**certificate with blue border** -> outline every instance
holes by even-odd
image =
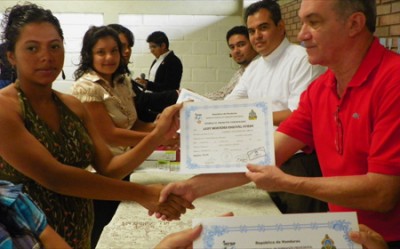
[[[199,102],[185,102],[180,114],[181,152],[181,159],[180,172],[193,174],[204,173],[214,173],[243,172],[247,171],[246,165],[250,163],[261,165],[275,165],[273,137],[274,129],[273,127],[271,105],[267,100],[247,100],[234,100]]]
[[[193,227],[201,223],[203,227],[202,233],[198,239],[193,244],[193,249],[237,249],[241,248],[264,249],[343,249],[361,249],[361,246],[352,242],[347,234],[351,231],[358,231],[358,224],[357,217],[355,212],[344,212],[342,213],[323,213],[301,214],[290,214],[270,216],[250,217],[226,217],[195,219],[193,221]]]

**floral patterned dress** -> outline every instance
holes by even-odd
[[[56,193],[43,187],[31,179],[17,171],[2,158],[0,156],[0,179],[10,181],[16,184],[23,184],[24,189],[45,213],[49,224],[74,248],[90,248],[90,236],[93,223],[93,211],[92,200],[80,198],[72,197]],[[84,169],[94,161],[94,148],[92,142],[84,125],[80,119],[53,93],[53,98],[57,106],[61,120],[60,124],[60,128],[58,132],[53,131],[34,111],[23,92],[18,88],[19,94],[19,98],[21,105],[25,126],[28,131],[39,140],[42,145],[61,163],[75,167]],[[35,161],[32,161],[31,167],[36,167]]]

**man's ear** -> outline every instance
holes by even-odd
[[[167,49],[166,43],[162,43],[160,47],[164,50],[168,50]]]
[[[284,35],[286,33],[285,26],[285,21],[284,23],[283,19],[279,21],[277,25],[278,29],[282,32],[283,32]]]
[[[347,23],[346,25],[348,29],[349,33],[350,36],[353,37],[358,34],[364,29],[366,28],[366,17],[363,13],[359,12],[354,12],[356,13],[351,14],[347,21]]]

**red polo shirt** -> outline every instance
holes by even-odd
[[[315,148],[318,156],[322,172],[325,177],[334,176],[361,175],[369,172],[400,176],[400,56],[386,49],[375,39],[361,65],[346,89],[342,98],[337,97],[336,82],[333,72],[329,70],[313,82],[302,95],[298,108],[293,115],[279,126],[278,131],[284,133],[305,143],[309,149]],[[378,231],[388,241],[400,241],[400,202],[395,209],[388,213],[381,213],[351,209],[329,203],[330,211],[357,211],[359,222],[367,225]]]

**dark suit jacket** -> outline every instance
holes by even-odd
[[[132,88],[136,95],[134,99],[135,104],[137,113],[139,119],[145,122],[153,122],[159,113],[161,113],[163,110],[165,108],[176,103],[178,96],[177,90],[169,90],[161,92],[152,92],[154,93],[145,92],[141,87],[141,85],[132,80]]]
[[[155,92],[159,92],[169,90],[177,90],[180,88],[180,84],[182,76],[183,68],[182,64],[179,58],[175,55],[172,50],[165,58],[159,67],[156,73],[154,82],[150,81],[147,82],[147,90]],[[154,61],[150,68],[154,65],[155,61]]]

